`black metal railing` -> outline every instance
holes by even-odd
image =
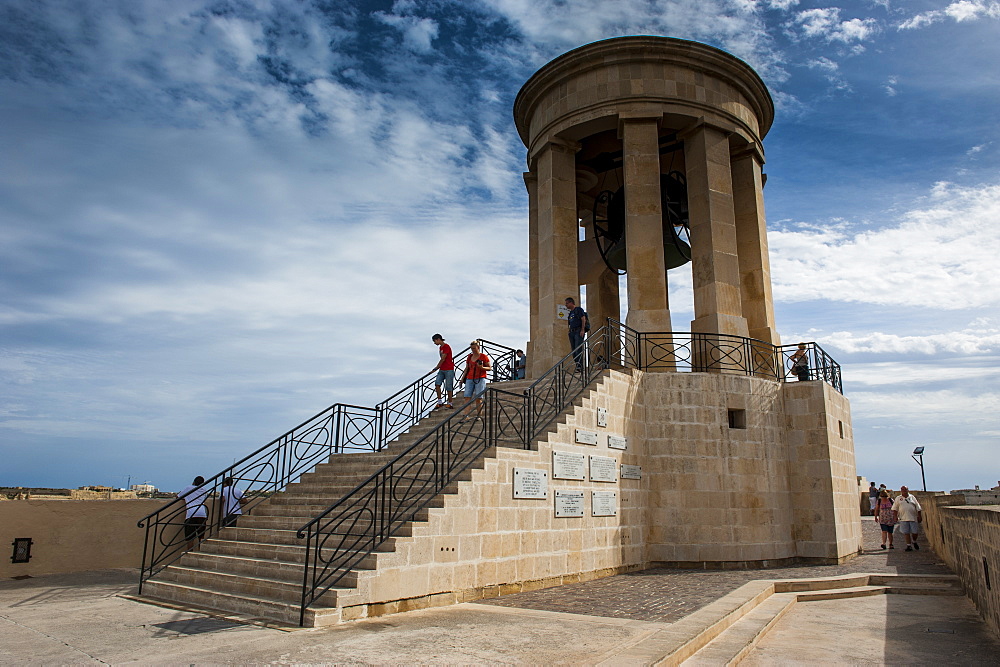
[[[816,343],[804,343],[804,370],[800,370],[803,366],[796,367],[796,363],[793,359],[799,350],[799,345],[787,345],[775,348],[779,366],[782,370],[782,380],[796,379],[803,380],[821,380],[829,384],[839,392],[843,393],[841,366]]]
[[[224,479],[231,478],[235,487],[244,491],[246,501],[241,511],[247,514],[260,501],[283,489],[319,464],[340,453],[378,451],[429,413],[438,400],[434,386],[436,371],[431,371],[374,407],[359,406],[339,403],[328,408],[208,479],[195,491],[207,516],[205,525],[197,528],[199,539],[212,536],[226,525],[227,518],[221,500]],[[144,581],[188,551],[194,543],[185,533],[187,507],[186,498],[180,497],[139,521],[138,526],[146,530],[140,578],[140,593]],[[512,379],[515,375],[515,349],[483,340],[480,349],[491,357],[493,382]],[[456,365],[461,369],[468,347],[455,355]]]
[[[469,420],[470,413],[462,409],[444,417],[432,430],[334,504],[300,528],[297,537],[306,541],[306,556],[299,623],[303,623],[306,609],[321,599],[402,526],[415,518],[428,504],[493,446],[532,448],[536,439],[608,368],[736,373],[783,381],[790,375],[784,369],[791,352],[759,340],[721,334],[638,332],[612,319],[606,326],[588,336],[582,345],[561,359],[520,394],[489,386],[484,394],[480,418]],[[817,378],[831,383],[839,391],[840,367],[814,343],[805,348],[816,366]]]

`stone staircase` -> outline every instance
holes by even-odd
[[[246,619],[299,625],[305,543],[297,537],[297,529],[351,491],[441,423],[452,410],[434,411],[379,452],[337,454],[278,493],[258,504],[238,520],[237,525],[222,529],[216,536],[202,541],[196,550],[187,553],[143,583],[143,598],[238,615]],[[475,463],[397,530],[333,587],[306,610],[303,626],[312,627],[340,622],[340,608],[366,602],[358,584],[377,575],[380,559],[394,551],[396,538],[411,536],[414,523],[425,521],[430,508],[441,507],[447,495],[456,493],[458,482],[471,480],[472,470],[480,468],[497,450],[485,450]],[[491,386],[519,394],[531,384],[530,380],[502,382]],[[554,431],[590,392],[586,391],[551,424],[548,431]],[[453,428],[474,430],[478,422],[470,422]],[[464,399],[456,397],[455,406],[460,410]],[[520,446],[511,438],[510,446]]]

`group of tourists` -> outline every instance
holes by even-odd
[[[487,354],[483,352],[479,340],[472,340],[469,346],[470,351],[465,360],[465,367],[458,383],[464,387],[463,393],[467,405],[474,400],[476,404],[476,411],[474,415],[466,412],[462,422],[472,419],[481,419],[482,403],[482,395],[485,391],[488,373],[492,368],[491,360]],[[456,365],[452,349],[440,333],[432,335],[432,342],[438,346],[439,359],[434,368],[437,372],[435,379],[435,388],[437,396],[437,403],[433,409],[453,409]],[[521,379],[525,377],[527,359],[523,351],[519,349],[515,351],[515,379]]]
[[[870,511],[880,525],[882,532],[882,549],[894,549],[893,538],[896,530],[905,537],[906,544],[905,551],[919,550],[918,537],[922,520],[922,508],[918,500],[909,493],[908,487],[901,486],[899,495],[893,499],[891,491],[883,484],[876,488],[875,482],[871,482],[869,489]]]

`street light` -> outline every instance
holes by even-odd
[[[917,446],[914,450],[911,456],[918,464],[920,466],[923,489],[924,492],[927,492],[924,472],[923,455],[925,447],[923,446]]]

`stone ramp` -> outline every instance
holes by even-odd
[[[762,580],[750,582],[733,592],[693,613],[624,652],[599,664],[610,665],[641,664],[711,666],[738,664],[782,617],[799,603],[890,594],[959,596],[963,594],[960,582],[955,575],[910,575],[857,574],[833,577],[787,580]]]
[[[185,554],[143,584],[143,597],[152,601],[161,601],[291,625],[299,625],[305,554],[304,540],[298,538],[297,529],[347,494],[398,455],[434,429],[452,410],[432,412],[380,452],[337,454],[240,518],[236,526],[222,529],[217,535],[202,542],[196,550]],[[484,451],[473,464],[408,520],[393,531],[393,536],[358,561],[349,572],[307,609],[302,623],[309,628],[344,621],[343,608],[363,608],[368,616],[374,587],[383,591],[380,597],[385,598],[386,581],[378,584],[380,566],[386,558],[396,555],[398,539],[412,536],[414,526],[427,522],[430,510],[443,507],[448,497],[457,493],[459,483],[470,481],[473,470],[481,469],[496,453],[496,448]],[[344,507],[344,515],[357,518],[352,533],[364,535],[371,519],[363,500]],[[594,389],[592,385],[548,427],[547,432],[554,432]],[[504,391],[519,394],[532,383],[526,379],[492,385]],[[379,600],[378,612],[385,613],[415,608],[411,604]],[[444,595],[424,595],[420,604],[426,606],[457,601]],[[482,422],[471,421],[456,425],[456,429],[481,429]],[[432,472],[418,472],[415,483],[430,483]],[[336,545],[323,553],[329,561],[338,557]],[[456,398],[457,412],[465,406]],[[521,443],[510,437],[511,447]]]

